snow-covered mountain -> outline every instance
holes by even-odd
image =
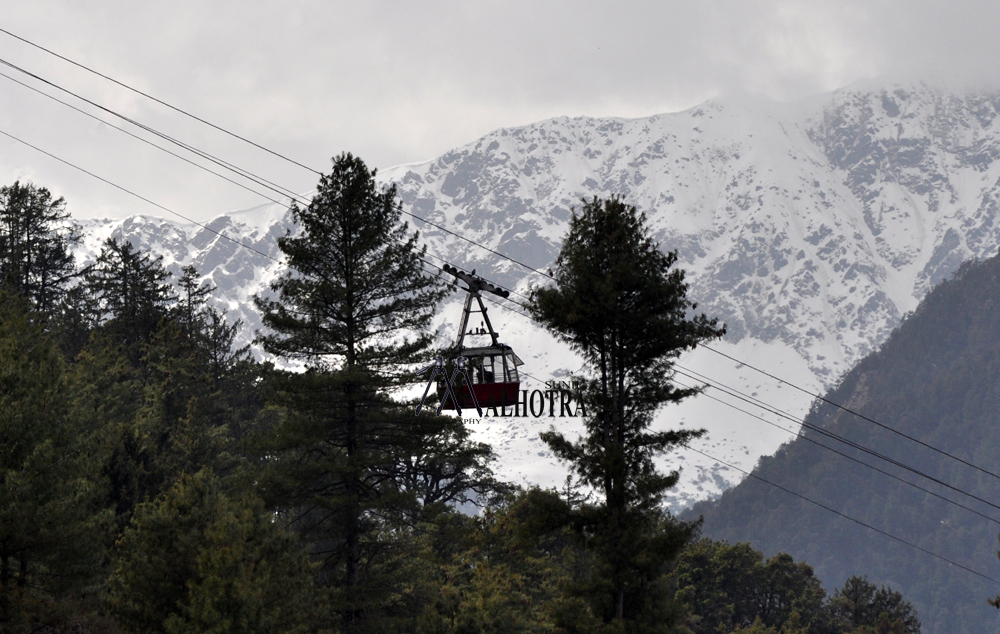
[[[814,391],[824,389],[879,343],[928,290],[969,258],[993,255],[1000,240],[1000,144],[1000,94],[953,94],[927,85],[859,85],[802,102],[782,104],[745,98],[717,99],[683,112],[638,119],[560,118],[495,132],[431,161],[384,170],[379,177],[397,185],[406,210],[541,271],[552,265],[573,210],[584,196],[620,196],[646,213],[652,232],[665,249],[676,249],[700,309],[725,321],[729,335],[714,348]],[[176,267],[192,262],[218,288],[216,300],[248,325],[247,336],[260,324],[248,299],[279,272],[279,264],[202,228],[137,215],[124,221],[87,221],[80,259],[92,259],[104,237],[115,231]],[[710,432],[699,448],[718,458],[747,469],[790,437],[788,432],[766,425],[709,398],[717,397],[790,428],[790,423],[710,389],[706,394],[662,413],[658,424],[706,427]],[[536,437],[552,423],[572,434],[579,420],[545,417],[485,420],[476,424],[481,437],[492,442],[501,456],[501,472],[513,478],[557,486],[565,475]],[[563,377],[580,367],[573,355],[508,304],[509,310],[491,311],[505,340],[527,361],[524,389],[542,389],[541,381]],[[808,409],[811,397],[701,348],[681,360],[682,365],[798,416]],[[545,278],[448,233],[413,218],[432,254],[522,292]],[[275,239],[287,228],[286,210],[270,205],[217,217],[208,227],[278,259]],[[672,503],[677,506],[718,494],[742,475],[698,454],[686,452],[667,461],[686,468]],[[441,335],[450,337],[459,311],[456,297],[439,316]]]

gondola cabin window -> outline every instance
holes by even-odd
[[[474,384],[506,383],[519,382],[517,366],[522,364],[521,360],[512,353],[507,354],[488,354],[481,357],[471,357],[469,362],[471,371],[470,375]],[[470,351],[466,351],[467,358]]]

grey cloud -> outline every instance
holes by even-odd
[[[377,167],[428,159],[491,130],[560,115],[640,116],[688,107],[721,93],[750,92],[777,99],[794,99],[873,77],[906,75],[995,84],[1000,45],[991,32],[1000,21],[1000,6],[990,3],[883,0],[807,1],[604,2],[557,0],[549,2],[345,2],[295,1],[142,3],[104,0],[81,5],[63,0],[37,0],[5,6],[5,27],[100,69],[305,162],[324,169],[332,155],[350,149]],[[70,158],[177,210],[203,219],[230,208],[255,205],[259,198],[175,162],[2,80],[0,118],[1,128]],[[315,176],[279,162],[0,36],[0,56],[23,64],[298,191],[311,189]],[[27,175],[60,191],[80,215],[158,212],[3,139],[0,143],[0,181]]]

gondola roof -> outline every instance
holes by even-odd
[[[523,362],[508,344],[500,344],[496,346],[483,346],[462,348],[455,353],[467,357],[472,357],[485,356],[497,354],[508,354],[512,356],[514,360],[515,366],[523,365]]]

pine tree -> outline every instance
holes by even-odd
[[[170,307],[176,299],[172,288],[167,281],[171,274],[162,266],[162,256],[153,259],[137,250],[131,243],[109,238],[105,243],[97,260],[85,276],[86,284],[97,313],[94,320],[98,323],[102,334],[122,347],[130,361],[137,367],[143,352],[143,346],[155,331],[161,319],[168,316]]]
[[[235,365],[251,360],[250,346],[234,347],[237,336],[243,325],[242,319],[229,324],[224,313],[209,306],[207,300],[215,290],[214,286],[199,282],[200,275],[194,266],[188,265],[182,269],[182,274],[177,284],[179,293],[178,300],[171,313],[185,335],[189,337],[198,350],[202,363],[206,366],[208,376],[213,383],[218,384]]]
[[[913,606],[903,598],[902,594],[884,586],[878,587],[868,581],[867,577],[852,576],[831,597],[829,605],[833,619],[839,624],[844,632],[853,632],[862,628],[872,628],[878,632],[880,624],[890,631],[902,634],[919,634],[921,625]]]
[[[290,271],[270,286],[279,299],[258,298],[256,302],[271,333],[260,338],[269,353],[305,362],[310,367],[377,374],[383,379],[400,379],[400,373],[423,359],[432,339],[426,332],[435,305],[445,294],[442,282],[424,273],[420,262],[425,250],[417,247],[417,235],[408,233],[406,225],[400,222],[401,212],[394,185],[382,190],[375,182],[376,171],[370,171],[361,160],[347,153],[335,159],[331,173],[321,176],[318,191],[306,209],[293,204],[292,214],[300,234],[281,237],[278,245],[286,257]]]
[[[199,341],[185,332],[180,324],[164,319],[147,346],[143,358],[145,381],[142,405],[131,425],[150,459],[145,464],[149,476],[146,490],[140,492],[140,499],[152,499],[175,482],[182,473],[193,473],[206,466],[220,472],[224,470],[230,457],[224,450],[231,446],[227,413],[224,400],[210,377],[207,356],[199,346]]]
[[[164,317],[142,347],[138,366],[127,357],[118,342],[106,332],[92,340],[77,356],[73,368],[74,415],[100,436],[101,453],[93,459],[101,461],[108,486],[108,504],[115,509],[117,533],[123,531],[137,505],[162,493],[184,472],[192,473],[207,465],[222,473],[229,473],[243,461],[238,442],[263,405],[259,387],[265,369],[248,357],[246,346],[235,350],[232,344],[237,325],[230,326],[219,313],[204,307],[195,321],[199,329],[191,333],[176,321]]]
[[[536,510],[551,493],[535,489],[505,497],[473,517],[456,514],[421,537],[426,544],[422,555],[431,571],[437,576],[434,597],[425,601],[416,628],[417,634],[454,634],[473,631],[482,634],[553,632],[553,614],[560,621],[561,612],[573,611],[574,627],[564,627],[561,631],[588,632],[587,625],[598,625],[586,605],[560,597],[560,588],[571,580],[579,554],[563,528],[535,533],[528,528],[534,524]]]
[[[177,283],[179,294],[178,301],[174,308],[174,317],[186,333],[193,333],[202,331],[207,298],[214,292],[214,287],[199,282],[199,275],[197,269],[192,264],[182,268],[182,274]]]
[[[788,554],[780,553],[768,559],[748,544],[731,544],[704,539],[685,549],[679,557],[673,575],[677,588],[677,598],[684,603],[694,616],[692,630],[697,634],[735,631],[771,628],[776,632],[802,627],[818,634],[843,631],[832,626],[828,609],[824,604],[825,592],[810,565],[796,562]]]
[[[90,340],[91,335],[98,327],[98,311],[97,304],[85,283],[80,283],[68,288],[63,296],[49,322],[49,329],[53,334],[67,359],[73,359],[83,350]]]
[[[238,366],[245,365],[253,362],[249,344],[239,347],[235,347],[236,338],[243,325],[243,320],[238,320],[229,324],[224,313],[212,308],[206,308],[203,314],[202,344],[207,360],[208,373],[213,382],[219,383]]]
[[[230,324],[224,313],[211,307],[205,307],[202,314],[202,330],[198,337],[199,355],[202,365],[202,373],[212,392],[210,399],[196,403],[190,415],[206,417],[214,421],[213,425],[226,425],[228,450],[236,452],[245,457],[241,445],[253,423],[264,406],[266,400],[261,388],[272,371],[270,363],[258,363],[250,352],[250,345],[236,346],[236,338],[244,323],[240,319]]]
[[[581,378],[581,395],[587,410],[585,436],[573,443],[554,430],[541,435],[557,457],[570,464],[584,485],[599,493],[601,503],[580,505],[575,523],[600,562],[594,587],[609,620],[635,620],[646,599],[642,596],[660,574],[663,563],[676,553],[690,534],[690,529],[667,520],[659,508],[663,493],[677,482],[680,473],[660,474],[654,463],[654,457],[701,434],[694,431],[650,431],[653,415],[662,404],[677,402],[698,392],[694,389],[679,389],[670,382],[673,361],[680,353],[723,334],[725,329],[703,315],[688,316],[695,307],[687,298],[683,272],[675,268],[676,252],[662,253],[645,228],[645,216],[619,199],[602,200],[595,198],[574,215],[555,268],[555,287],[536,289],[530,304],[535,317],[582,356],[589,374]]]
[[[133,631],[181,634],[208,632],[219,633],[279,633],[308,631],[316,609],[311,567],[306,555],[298,548],[293,535],[280,528],[253,497],[228,494],[211,471],[206,468],[193,475],[183,475],[160,499],[141,505],[119,544],[117,566],[111,578],[110,608],[119,620]]]
[[[270,332],[259,339],[269,353],[304,363],[307,372],[278,374],[275,401],[286,413],[261,448],[268,457],[272,476],[266,480],[271,497],[323,555],[325,579],[341,590],[335,597],[345,631],[360,631],[371,626],[382,603],[401,580],[377,579],[380,561],[390,560],[393,531],[419,511],[419,477],[413,477],[413,463],[429,464],[428,453],[454,450],[454,444],[431,442],[440,437],[463,438],[460,419],[415,417],[411,406],[391,399],[390,390],[413,381],[415,364],[426,360],[432,337],[426,332],[434,307],[446,291],[443,282],[422,272],[417,236],[400,223],[401,212],[394,187],[380,188],[363,162],[347,153],[335,159],[331,173],[321,177],[318,191],[308,207],[292,206],[297,231],[278,240],[290,270],[270,287],[276,298],[257,297],[256,303]],[[469,474],[489,456],[481,453],[448,476],[457,484],[451,491],[452,500],[476,486]]]
[[[6,290],[27,300],[38,313],[47,318],[55,310],[76,270],[71,248],[80,238],[77,227],[70,223],[64,198],[54,199],[47,188],[16,182],[12,185],[0,188],[0,278]]]
[[[75,424],[70,414],[64,365],[59,351],[37,323],[31,324],[25,300],[0,292],[0,631],[13,631],[27,599],[71,587],[94,573],[100,552],[97,529],[105,518],[97,506],[96,467],[89,459],[88,430]]]

